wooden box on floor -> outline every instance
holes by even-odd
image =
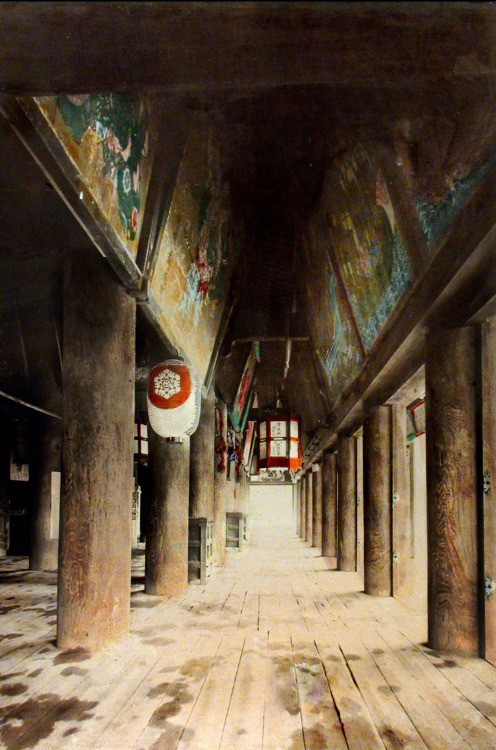
[[[226,549],[233,551],[240,551],[244,548],[246,541],[246,516],[239,512],[232,512],[230,513],[226,513]]]
[[[211,574],[212,568],[213,542],[213,521],[203,517],[204,518],[189,518],[188,557],[188,578],[189,582],[194,582],[205,583]]]

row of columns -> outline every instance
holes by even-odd
[[[431,647],[439,650],[478,655],[484,650],[484,612],[488,613],[488,604],[484,605],[484,565],[482,559],[485,539],[496,539],[496,509],[489,504],[492,489],[488,471],[483,482],[477,471],[484,461],[489,466],[496,447],[496,427],[490,395],[496,392],[495,345],[491,354],[489,344],[482,350],[486,360],[481,386],[488,396],[483,406],[480,397],[481,374],[480,343],[477,328],[469,327],[430,333],[426,351],[426,398],[428,534],[428,639]],[[396,594],[407,585],[407,561],[409,514],[408,468],[406,456],[406,403],[375,407],[363,424],[364,564],[364,589],[367,594],[386,596]],[[299,481],[299,535],[313,547],[322,547],[322,555],[336,557],[338,571],[357,570],[357,438],[338,434],[337,449],[324,452],[318,466],[310,466]],[[485,623],[486,648],[496,650],[496,628]],[[496,346],[496,325],[485,334]],[[490,597],[489,584],[494,578],[486,577],[485,595]],[[486,543],[486,559],[492,559],[492,547]],[[481,459],[481,432],[485,451]]]
[[[70,254],[64,273],[63,316],[63,370],[62,421],[50,421],[41,437],[40,478],[33,537],[32,569],[58,569],[57,645],[62,649],[83,648],[97,650],[130,627],[131,548],[131,502],[133,486],[133,463],[136,303],[124,290],[105,261],[90,251]],[[190,516],[214,520],[214,565],[225,563],[226,511],[243,502],[245,482],[226,482],[226,471],[216,471],[215,436],[215,398],[203,398],[199,425],[194,434],[178,443],[165,440],[149,429],[149,467],[151,488],[146,537],[145,592],[151,595],[172,596],[183,592],[188,583],[188,521]],[[61,476],[59,540],[53,532],[50,477],[60,470]],[[226,407],[222,405],[224,432],[227,424]]]

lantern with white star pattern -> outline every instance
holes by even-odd
[[[152,368],[150,372],[148,394],[147,398],[149,422],[153,430],[163,438],[178,438],[186,435],[190,435],[196,430],[199,421],[201,406],[201,381],[193,369],[180,360],[169,360]]]

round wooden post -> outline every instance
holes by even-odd
[[[321,469],[322,473],[322,556],[336,557],[336,525],[337,495],[336,452],[324,451]]]
[[[225,564],[226,554],[226,515],[228,503],[228,492],[230,488],[227,481],[227,447],[224,456],[225,469],[221,470],[218,467],[220,460],[220,455],[215,453],[214,494],[214,517],[213,540],[213,558],[215,566],[221,566]],[[220,411],[223,426],[222,437],[227,446],[227,407],[225,403],[218,401],[217,406]],[[216,439],[220,439],[218,435]]]
[[[313,472],[311,466],[306,475],[306,532],[305,541],[311,545],[313,540]]]
[[[392,577],[392,592],[395,597],[401,598],[408,593],[411,555],[410,521],[410,506],[409,457],[407,453],[406,434],[406,403],[399,403],[391,406],[392,414],[391,454],[392,460],[391,478],[392,482],[392,546],[393,554]]]
[[[300,484],[301,484],[300,505],[300,536],[303,541],[306,539],[306,480],[306,474],[302,474]]]
[[[312,519],[312,546],[315,547],[320,548],[322,544],[322,476],[320,464],[317,463],[312,466],[312,504],[313,508]]]
[[[477,367],[475,330],[471,328],[431,332],[427,342],[426,373],[427,491],[428,495],[428,639],[430,647],[439,650],[476,656],[479,652],[478,621],[479,594],[478,587],[476,421],[476,395]]]
[[[215,402],[213,398],[202,398],[201,415],[197,430],[190,436],[190,517],[199,518],[204,517],[212,521],[214,513],[215,431]]]
[[[145,593],[158,596],[172,596],[180,594],[186,589],[188,581],[188,521],[190,437],[184,437],[182,443],[172,443],[160,437],[150,428],[149,433],[149,460],[152,495],[149,510],[146,537]]]
[[[299,478],[294,486],[293,484],[293,491],[294,507],[296,526],[296,535],[299,536],[300,534],[301,512],[301,481]]]
[[[57,644],[61,648],[99,649],[111,639],[129,628],[130,612],[132,462],[134,418],[133,412],[135,375],[135,301],[126,294],[106,262],[89,248],[69,256],[64,277],[62,479],[60,517]]]
[[[36,483],[36,494],[32,518],[31,535],[31,549],[29,565],[30,570],[56,570],[58,563],[59,524],[60,504],[61,452],[62,430],[61,421],[53,418],[45,418],[40,426],[39,450]]]
[[[483,422],[483,489],[484,501],[483,505],[484,523],[484,574],[496,581],[496,424],[496,315],[483,323],[481,333],[482,355],[482,400]],[[494,593],[485,600],[485,654],[480,654],[496,666],[496,597]]]
[[[337,545],[337,569],[343,571],[356,571],[356,451],[355,438],[342,435],[338,435],[338,449],[337,453],[338,471],[338,522]]]
[[[381,406],[374,410],[364,424],[363,433],[364,501],[364,587],[365,593],[378,596],[391,596],[391,590],[391,458],[391,411],[389,406]]]

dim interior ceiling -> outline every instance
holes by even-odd
[[[354,10],[337,3],[246,3],[198,3],[99,4],[93,12],[86,3],[4,4],[5,29],[10,22],[28,47],[12,49],[7,42],[3,54],[10,55],[11,78],[1,84],[5,91],[76,91],[133,89],[152,92],[158,99],[172,92],[184,110],[205,112],[217,122],[223,144],[224,167],[232,189],[234,210],[242,216],[247,228],[246,247],[232,282],[231,297],[236,301],[221,351],[215,384],[227,400],[233,400],[251,340],[260,340],[262,359],[256,378],[260,407],[269,407],[280,393],[289,408],[300,414],[307,435],[326,422],[333,406],[315,352],[304,288],[323,272],[325,258],[312,266],[299,246],[300,233],[319,201],[325,176],[340,157],[361,143],[391,146],[400,133],[407,136],[415,160],[416,178],[426,194],[442,190],[446,173],[471,158],[496,134],[491,47],[494,18],[478,4],[461,3],[450,11],[446,4],[379,4],[359,3]],[[89,240],[13,133],[1,124],[0,243],[2,361],[0,365],[0,388],[20,397],[57,408],[60,398],[60,275],[64,254]],[[138,359],[146,359],[158,344],[139,314]],[[119,54],[110,67],[107,40],[116,37],[122,25],[128,57]],[[65,78],[47,51],[58,37],[65,53]],[[30,60],[38,60],[37,68],[20,74],[33,37],[39,40]],[[60,6],[44,17],[44,24],[36,30],[37,5]],[[83,41],[74,54],[75,13]],[[112,16],[112,5],[128,6]],[[331,325],[323,316],[318,326]]]

